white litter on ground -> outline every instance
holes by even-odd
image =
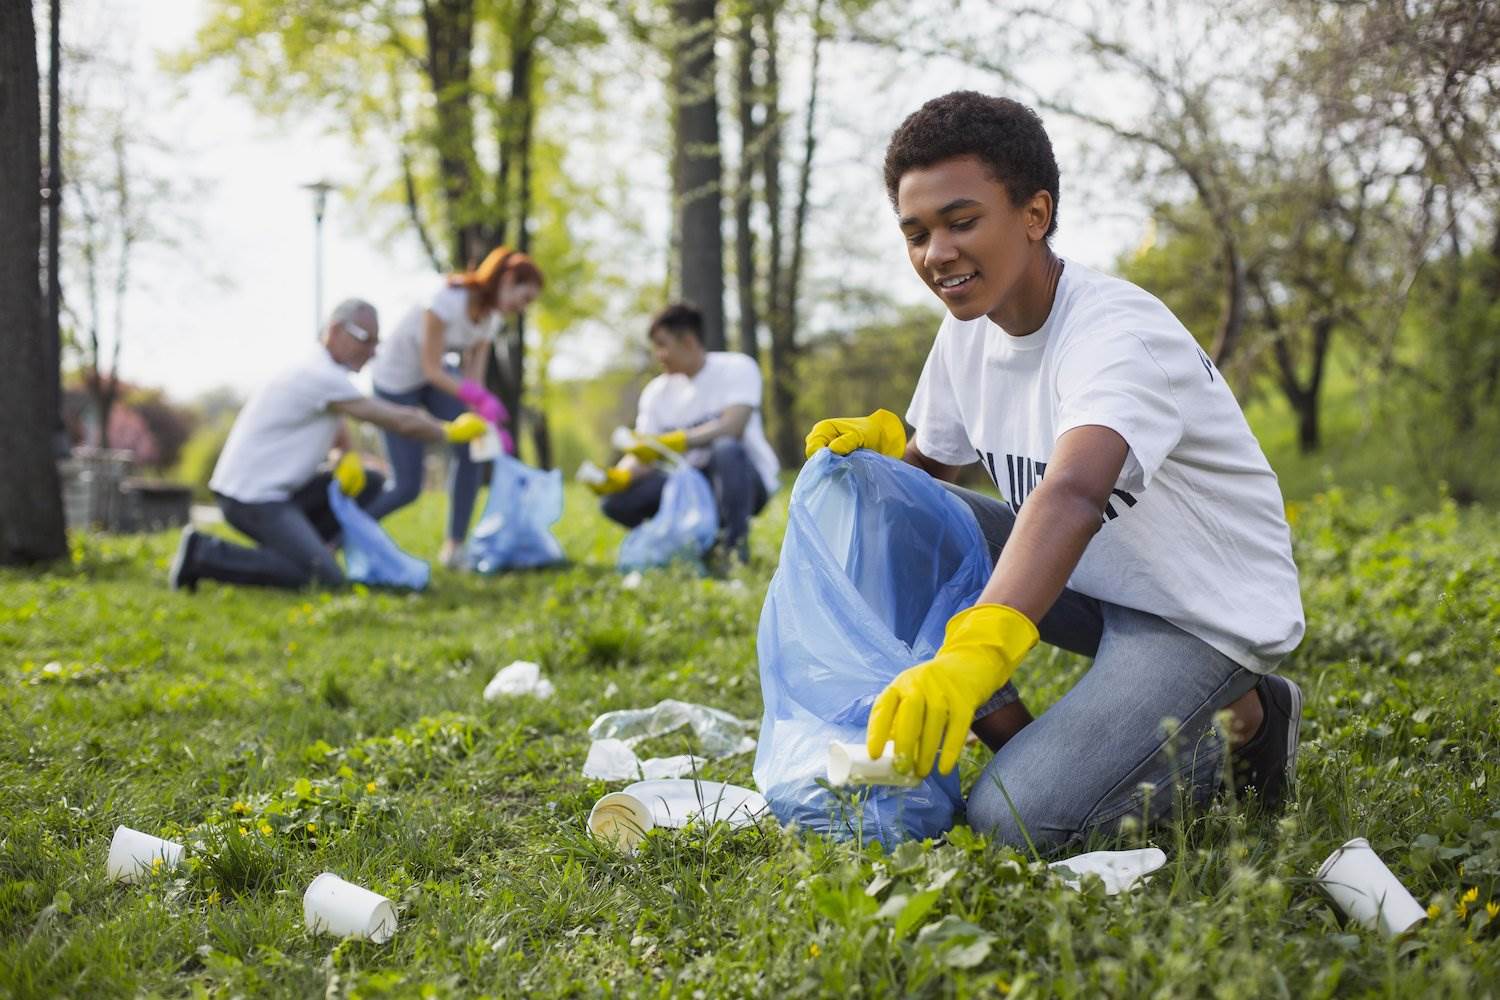
[[[1097,874],[1104,883],[1106,895],[1114,895],[1129,890],[1148,875],[1164,866],[1167,857],[1157,847],[1130,851],[1100,851],[1087,853],[1051,863],[1049,867],[1063,873],[1063,881],[1074,889],[1082,889],[1084,875]]]
[[[593,739],[583,772],[584,776],[604,780],[628,780],[678,777],[691,773],[709,760],[745,753],[756,748],[755,740],[746,734],[754,724],[712,707],[667,698],[650,709],[617,710],[600,715],[589,728],[589,735]],[[670,733],[685,726],[690,727],[702,746],[705,757],[688,754],[640,760],[634,752],[634,747],[649,739]]]
[[[516,661],[497,672],[484,689],[483,697],[487,702],[507,697],[530,695],[540,700],[550,699],[554,692],[554,685],[541,675],[541,669],[538,664],[527,661]]]

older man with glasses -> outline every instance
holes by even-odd
[[[255,393],[239,414],[229,434],[209,484],[228,523],[258,544],[251,548],[185,528],[168,577],[172,588],[194,590],[199,580],[290,588],[311,584],[337,586],[345,580],[331,549],[339,529],[328,503],[328,483],[337,481],[341,490],[367,509],[381,493],[384,477],[365,469],[357,454],[346,449],[335,460],[333,452],[345,416],[427,442],[465,443],[485,433],[486,423],[471,413],[446,423],[419,409],[365,396],[350,378],[370,361],[379,343],[379,320],[375,308],[361,299],[348,299],[333,309],[318,347]]]

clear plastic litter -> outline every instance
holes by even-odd
[[[986,546],[970,509],[924,472],[866,449],[841,457],[824,448],[805,465],[793,489],[779,566],[766,594],[757,639],[764,712],[754,776],[779,820],[833,836],[875,839],[889,846],[908,838],[937,837],[950,828],[962,803],[957,770],[945,777],[935,772],[909,790],[877,784],[836,795],[825,786],[829,745],[862,742],[874,697],[901,671],[932,656],[940,644],[948,617],[974,602],[990,573]]]
[[[608,781],[672,778],[693,774],[707,762],[705,758],[690,754],[677,755],[661,758],[639,759],[628,742],[618,739],[607,738],[593,741],[583,769],[583,777]]]
[[[1165,853],[1155,847],[1136,850],[1091,852],[1050,863],[1049,868],[1058,871],[1065,883],[1075,889],[1082,890],[1084,875],[1096,874],[1103,882],[1106,895],[1114,895],[1127,891],[1140,883],[1146,876],[1166,865]]]
[[[470,539],[468,551],[471,564],[478,573],[491,574],[513,569],[528,569],[556,565],[567,561],[562,547],[551,528],[561,518],[563,510],[563,476],[559,470],[545,471],[531,468],[512,456],[502,454],[495,457],[488,499],[484,512]]]
[[[515,661],[498,671],[484,689],[483,695],[484,701],[495,701],[507,697],[530,696],[543,700],[551,698],[555,690],[552,682],[541,675],[540,665],[529,661]]]
[[[747,734],[754,724],[714,707],[672,699],[667,699],[648,709],[626,709],[607,712],[597,717],[589,728],[589,736],[594,740],[619,739],[633,747],[646,740],[665,735],[683,727],[690,727],[707,757],[714,759],[747,752],[756,746],[755,740]]]
[[[328,487],[329,505],[341,529],[346,578],[351,582],[374,586],[385,586],[419,590],[425,589],[430,579],[430,566],[424,561],[402,550],[370,515],[351,498],[345,495],[334,480]]]

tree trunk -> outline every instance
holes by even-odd
[[[60,320],[61,296],[60,259],[61,212],[63,193],[61,128],[60,63],[61,53],[60,30],[60,8],[62,0],[50,0],[48,136],[47,191],[47,277],[45,342],[50,355],[48,366],[57,385],[57,399],[61,401],[61,353]],[[68,453],[70,445],[60,409],[52,418],[53,452],[60,457]]]
[[[52,451],[51,433],[59,408],[56,358],[47,340],[39,271],[41,247],[41,200],[38,181],[41,176],[39,82],[31,2],[0,3],[0,135],[7,137],[0,145],[0,230],[8,235],[0,244],[0,356],[0,449],[0,565],[26,564],[63,557],[67,552],[58,475]]]
[[[765,117],[762,138],[762,172],[768,223],[765,302],[770,339],[769,373],[770,377],[769,409],[771,441],[783,464],[790,466],[801,463],[801,448],[790,447],[798,429],[792,409],[795,399],[791,384],[792,372],[791,345],[787,338],[786,271],[783,265],[782,191],[781,170],[783,123],[780,105],[779,48],[776,0],[758,0],[764,36],[764,91],[762,99]]]
[[[704,343],[709,350],[725,349],[723,243],[721,198],[722,176],[714,45],[716,37],[716,0],[672,0],[674,20],[683,33],[673,51],[674,153],[679,165],[673,203],[681,238],[680,261],[682,297],[702,310]]]
[[[458,270],[477,262],[486,250],[481,214],[474,203],[473,114],[471,104],[471,73],[474,24],[474,0],[422,0],[422,14],[427,37],[426,69],[435,95],[437,127],[434,143],[438,156],[441,181],[448,216],[452,268]]]
[[[755,167],[759,135],[755,120],[755,112],[758,100],[754,69],[755,48],[754,25],[755,20],[752,0],[739,0],[736,46],[736,105],[741,144],[735,191],[735,256],[739,317],[739,350],[752,358],[759,359],[757,331],[759,319],[756,298],[755,239],[751,216]]]
[[[814,40],[812,47],[808,97],[805,112],[803,157],[799,168],[797,200],[793,215],[789,269],[781,288],[783,299],[778,314],[780,337],[772,335],[776,343],[776,362],[773,372],[773,396],[777,414],[776,449],[784,462],[794,465],[803,454],[803,432],[796,421],[799,303],[812,166],[816,149],[816,119],[821,49],[826,33],[823,18],[824,0],[816,0],[813,11]]]

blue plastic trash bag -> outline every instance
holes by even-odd
[[[429,583],[430,569],[428,564],[404,551],[396,544],[373,517],[340,490],[338,482],[329,483],[329,504],[341,528],[346,577],[350,582],[422,590]]]
[[[485,509],[469,543],[470,562],[477,571],[488,574],[514,569],[546,567],[567,561],[562,547],[550,528],[561,518],[563,507],[563,486],[561,472],[535,469],[508,455],[503,454],[495,458],[489,495]]]
[[[665,565],[678,558],[698,559],[714,542],[718,531],[717,505],[711,485],[704,473],[683,461],[668,473],[657,514],[630,531],[621,542],[617,563],[620,570],[625,571]]]
[[[765,713],[753,774],[779,820],[833,836],[879,840],[888,847],[904,839],[934,837],[949,829],[962,802],[957,770],[945,777],[936,772],[914,789],[874,786],[840,790],[855,795],[852,808],[817,783],[825,779],[829,743],[837,741],[863,743],[872,701],[899,672],[932,656],[942,641],[947,619],[974,602],[990,575],[987,548],[970,508],[921,470],[864,449],[843,458],[823,448],[805,465],[794,486],[780,561],[764,602],[757,642]]]

